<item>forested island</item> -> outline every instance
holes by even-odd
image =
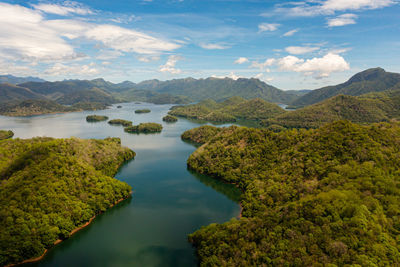
[[[107,122],[111,125],[121,125],[125,127],[133,126],[132,125],[132,121],[125,120],[121,119],[114,119]]]
[[[0,140],[8,139],[13,137],[14,136],[14,132],[13,132],[10,130],[0,130]]]
[[[101,103],[87,102],[82,102],[69,106],[62,105],[50,100],[36,99],[28,99],[30,100],[8,102],[0,104],[0,115],[11,116],[27,116],[47,114],[55,113],[59,113],[74,112],[86,110],[94,110],[103,109],[107,108],[107,105]]]
[[[158,133],[162,131],[162,125],[157,123],[153,123],[149,122],[150,123],[141,123],[138,125],[131,126],[124,128],[124,131],[130,133]]]
[[[162,120],[166,122],[174,122],[178,121],[178,118],[174,116],[170,115],[167,115],[163,117]]]
[[[169,112],[170,115],[213,122],[234,122],[238,119],[253,120],[262,120],[270,118],[280,114],[285,113],[285,111],[277,105],[258,98],[247,100],[240,97],[231,97],[221,102],[217,102],[210,99],[201,101],[200,103],[183,106],[174,106]]]
[[[1,179],[0,192],[0,204],[2,208],[0,212],[0,266],[19,263],[32,258],[38,259],[49,249],[59,242],[69,237],[71,233],[86,225],[97,215],[122,200],[130,196],[131,188],[128,184],[113,178],[119,167],[126,161],[132,159],[136,153],[127,148],[121,147],[120,138],[109,138],[102,140],[84,140],[76,138],[64,139],[41,138],[31,139],[9,139],[0,141],[0,175]]]
[[[267,130],[233,126],[228,128],[215,128],[205,126],[185,132],[182,137],[188,140],[199,142],[204,144],[191,155],[187,161],[189,168],[236,185],[244,191],[241,202],[242,210],[241,219],[234,219],[223,224],[213,224],[204,227],[189,236],[189,240],[196,247],[201,266],[396,266],[400,264],[398,236],[400,229],[400,157],[400,127],[398,123],[382,123],[363,126],[346,121],[338,121],[314,130],[289,130],[277,133]]]
[[[149,113],[152,111],[149,109],[139,109],[134,111],[136,112],[134,113],[140,114],[145,113]]]
[[[108,120],[108,117],[107,116],[97,115],[89,115],[86,117],[86,121],[89,122],[97,122],[104,121]]]

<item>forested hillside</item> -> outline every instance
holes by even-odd
[[[233,122],[238,119],[255,120],[261,120],[271,118],[277,115],[285,113],[285,111],[277,105],[258,98],[249,100],[246,100],[240,97],[231,97],[222,102],[218,103],[210,99],[204,100],[197,104],[182,106],[174,106],[169,113],[171,115],[214,122]]]
[[[262,122],[263,126],[279,125],[288,128],[316,128],[330,122],[343,119],[362,124],[385,121],[392,119],[396,119],[400,118],[400,90],[390,90],[382,92],[365,94],[360,96],[339,95],[310,106],[288,112]]]
[[[58,240],[68,238],[72,230],[85,224],[94,216],[104,211],[118,201],[129,196],[131,189],[129,185],[112,178],[124,161],[132,159],[135,153],[129,149],[121,147],[119,138],[110,138],[103,140],[83,140],[75,138],[67,139],[35,138],[26,140],[16,139],[0,140],[0,204],[1,208],[0,213],[0,266],[17,263],[27,259],[40,256]]]
[[[300,107],[310,105],[340,94],[356,96],[372,92],[378,92],[387,90],[400,89],[400,74],[388,72],[381,68],[371,68],[356,74],[346,82],[335,86],[329,86],[314,90],[293,101],[290,105]]]
[[[398,237],[400,229],[400,157],[400,126],[395,123],[382,123],[369,126],[361,126],[345,121],[340,121],[323,126],[316,130],[289,130],[277,134],[267,130],[255,129],[234,126],[218,130],[216,135],[201,127],[184,134],[185,138],[206,143],[194,152],[188,159],[188,166],[195,171],[235,184],[244,191],[241,202],[243,209],[241,219],[234,219],[223,224],[212,224],[202,228],[189,236],[189,240],[196,247],[201,266],[400,266],[400,249]],[[200,137],[203,131],[206,138]]]
[[[278,89],[261,81],[258,79],[250,78],[252,79],[240,78],[236,80],[228,78],[221,79],[212,77],[205,79],[192,79],[194,78],[177,79],[166,81],[153,80],[141,82],[135,85],[137,89],[149,90],[161,93],[167,93],[173,95],[177,95],[186,96],[195,101],[199,101],[207,99],[220,100],[235,96],[239,96],[246,99],[260,98],[273,103],[289,103],[298,97],[296,94]]]

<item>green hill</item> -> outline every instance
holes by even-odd
[[[370,126],[361,126],[344,121],[339,121],[322,127],[316,130],[293,130],[276,133],[266,130],[231,126],[217,131],[220,133],[204,139],[200,136],[196,136],[196,129],[189,134],[206,143],[194,152],[188,159],[188,166],[195,171],[235,184],[244,191],[240,202],[243,209],[241,220],[233,219],[223,224],[212,224],[202,228],[189,236],[189,240],[196,247],[201,266],[400,266],[400,247],[398,239],[400,228],[400,157],[400,128],[398,124],[381,123]]]
[[[246,100],[240,97],[235,96],[227,99],[225,101],[218,103],[210,99],[204,100],[197,104],[182,106],[174,106],[169,112],[170,115],[215,122],[233,122],[238,119],[253,120],[261,120],[270,118],[280,114],[285,113],[285,111],[277,105],[270,103],[258,98],[249,100]]]
[[[0,265],[4,266],[42,255],[46,249],[52,248],[57,240],[64,240],[70,236],[71,231],[87,223],[96,215],[106,210],[119,200],[127,198],[132,190],[128,184],[112,178],[124,161],[134,158],[135,153],[129,149],[121,147],[119,138],[110,138],[103,140],[83,140],[75,138],[69,139],[35,138],[25,140],[17,139],[11,139],[0,141],[0,205]]]
[[[4,84],[0,84],[0,103],[8,102],[13,101],[18,101],[30,99],[44,99],[45,97],[30,90],[30,89],[14,85],[7,83],[2,83]]]
[[[26,82],[45,82],[45,80],[35,77],[30,77],[32,76],[26,77],[18,77],[11,75],[0,75],[0,83],[5,83],[14,84],[14,85]]]
[[[0,106],[0,115],[11,116],[25,116],[38,115],[52,113],[59,113],[77,111],[77,109],[71,107],[67,107],[59,104],[53,101],[47,100],[23,100],[25,101],[5,103]]]
[[[296,94],[283,91],[254,78],[249,79],[243,78],[235,80],[228,78],[221,79],[217,78],[198,79],[188,78],[183,79],[177,79],[166,81],[162,81],[154,80],[146,81],[136,84],[137,89],[149,90],[161,93],[167,93],[173,95],[177,95],[186,96],[195,101],[199,101],[207,99],[219,100],[235,96],[239,96],[246,99],[261,98],[269,102],[282,103],[288,103],[293,101],[297,96]]]
[[[0,130],[0,140],[8,139],[13,137],[14,135],[14,133],[10,130]]]
[[[357,96],[371,92],[378,92],[393,89],[400,89],[400,74],[387,72],[381,68],[372,68],[356,74],[346,82],[335,86],[329,86],[314,90],[303,96],[293,101],[290,105],[300,107],[310,105],[324,100],[333,96],[341,94],[348,95]]]

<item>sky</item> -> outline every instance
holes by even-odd
[[[343,82],[359,71],[375,67],[381,67],[390,72],[400,72],[400,0],[312,0],[296,1],[252,0],[248,1],[232,0],[99,0],[65,1],[0,1],[0,74],[11,74],[17,76],[35,76],[51,81],[69,79],[92,79],[100,77],[113,82],[131,81],[138,82],[151,79],[168,80],[188,77],[199,78],[215,77],[246,78],[254,77],[283,90],[313,89]]]

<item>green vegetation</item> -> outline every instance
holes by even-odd
[[[167,81],[151,80],[142,82],[135,85],[136,89],[161,93],[165,93],[176,96],[185,96],[190,98],[194,101],[201,101],[207,99],[220,100],[235,96],[239,96],[247,99],[260,98],[270,102],[287,104],[299,97],[296,94],[284,91],[276,88],[263,82],[258,79],[250,78],[252,79],[240,78],[236,80],[228,78],[221,79],[217,78],[198,79],[190,78],[186,78],[184,79],[175,79]]]
[[[135,153],[129,149],[121,147],[119,138],[108,138],[104,140],[83,140],[75,138],[68,139],[34,138],[25,140],[17,139],[0,140],[0,204],[1,208],[0,213],[0,265],[4,266],[42,255],[46,249],[51,248],[56,240],[68,238],[72,230],[85,224],[94,216],[104,211],[118,201],[127,198],[132,190],[128,184],[112,178],[122,163],[134,157]]]
[[[314,130],[289,130],[278,133],[266,130],[231,126],[220,131],[215,137],[192,137],[207,143],[195,151],[188,159],[188,166],[195,171],[235,184],[244,191],[241,202],[243,209],[241,219],[234,219],[223,224],[212,224],[202,228],[189,236],[189,240],[196,247],[201,266],[400,266],[400,245],[399,241],[400,221],[400,157],[400,126],[395,123],[382,123],[369,126],[361,126],[345,121],[338,121]],[[198,131],[210,132],[201,127],[190,131],[192,136]]]
[[[385,121],[394,118],[400,118],[400,90],[396,91],[392,91],[363,95],[358,97],[343,95],[336,96],[322,102],[303,108],[288,112],[262,122],[263,126],[278,125],[288,128],[317,128],[326,123],[345,119],[357,123],[369,123]]]
[[[72,105],[71,107],[78,110],[92,111],[99,110],[103,110],[107,108],[108,106],[107,104],[96,102],[79,102],[77,103]]]
[[[0,105],[0,114],[7,116],[27,116],[44,114],[53,113],[60,113],[76,111],[78,110],[74,108],[61,105],[53,101],[47,100],[35,100],[26,100],[18,102],[11,102]]]
[[[340,94],[356,96],[372,92],[379,92],[389,90],[400,89],[400,74],[387,72],[381,68],[372,68],[356,74],[346,82],[335,86],[328,86],[310,92],[292,102],[292,106],[300,107],[310,105]]]
[[[135,110],[135,113],[140,114],[145,113],[149,113],[152,111],[149,109],[138,109],[140,110]]]
[[[246,100],[240,97],[232,97],[222,102],[218,103],[213,100],[208,99],[196,104],[184,106],[174,106],[169,112],[170,115],[178,116],[182,117],[214,122],[234,122],[238,119],[253,120],[261,120],[270,118],[279,114],[285,113],[285,111],[276,104],[269,103],[259,98],[248,100]]]
[[[170,115],[167,115],[163,117],[162,120],[166,122],[174,122],[178,121],[178,118],[174,116]]]
[[[125,127],[133,126],[132,125],[132,121],[125,120],[121,119],[114,119],[107,122],[111,125],[121,125]]]
[[[204,144],[209,140],[210,140],[222,131],[222,128],[218,128],[213,126],[207,125],[203,126],[185,131],[181,136],[182,140],[193,142],[199,144]]]
[[[130,133],[157,133],[162,131],[162,125],[157,123],[141,123],[138,125],[127,127],[124,130],[124,131]]]
[[[86,121],[89,122],[97,122],[104,121],[108,120],[108,117],[107,116],[95,115],[89,115],[86,117]]]
[[[10,130],[6,131],[8,130],[0,130],[0,140],[8,139],[13,137],[14,135],[14,133]]]

